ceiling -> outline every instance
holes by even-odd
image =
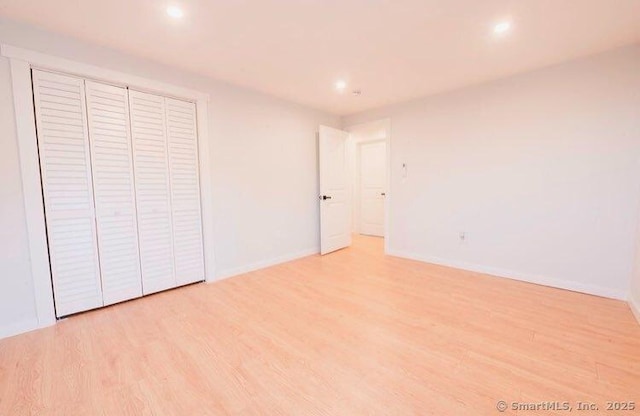
[[[640,41],[640,0],[107,0],[0,0],[0,16],[37,25],[46,29],[246,87],[337,114],[343,115],[482,82],[541,67]],[[181,20],[171,19],[165,11],[168,5],[180,5],[185,15]],[[493,31],[494,25],[505,20],[512,21],[512,30],[498,37]],[[348,81],[348,90],[340,95],[333,87],[339,78]],[[363,91],[358,97],[350,93],[354,88]]]

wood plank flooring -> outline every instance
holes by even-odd
[[[640,405],[640,328],[626,303],[382,255],[382,239],[356,236],[353,247],[324,257],[314,256],[218,282],[195,285],[71,317],[50,328],[0,340],[0,415],[309,415],[560,415],[568,412],[547,410],[513,411],[511,402],[570,401],[575,410],[576,401],[597,403],[599,409],[578,414],[638,414]],[[606,401],[635,401],[636,411],[605,411]],[[509,408],[502,414],[495,408],[498,400],[505,400]]]

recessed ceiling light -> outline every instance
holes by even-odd
[[[185,15],[183,11],[180,7],[176,6],[168,6],[166,10],[167,14],[171,17],[177,19],[181,18]]]
[[[342,80],[340,80],[336,82],[335,85],[336,90],[340,91],[341,92],[345,90],[347,86],[347,85],[346,81]]]
[[[503,34],[507,32],[511,29],[511,22],[507,21],[505,21],[499,23],[495,25],[493,30],[495,34]]]

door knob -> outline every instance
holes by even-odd
[[[332,199],[332,197],[331,196],[323,195],[320,198],[320,199],[325,200]]]

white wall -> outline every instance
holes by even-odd
[[[216,275],[223,278],[246,270],[319,250],[316,132],[319,124],[339,127],[340,118],[284,101],[99,47],[11,22],[0,20],[0,42],[43,52],[48,54],[154,79],[197,90],[210,94],[209,134],[214,194]],[[32,327],[36,320],[20,174],[8,59],[0,57],[0,211],[0,337]]]
[[[398,255],[623,299],[627,298],[632,270],[640,197],[640,46],[634,46],[478,86],[343,118],[343,126],[386,117],[391,117],[391,212],[390,251]],[[401,164],[408,164],[408,178],[401,179]],[[458,234],[464,230],[468,239],[462,244]]]

